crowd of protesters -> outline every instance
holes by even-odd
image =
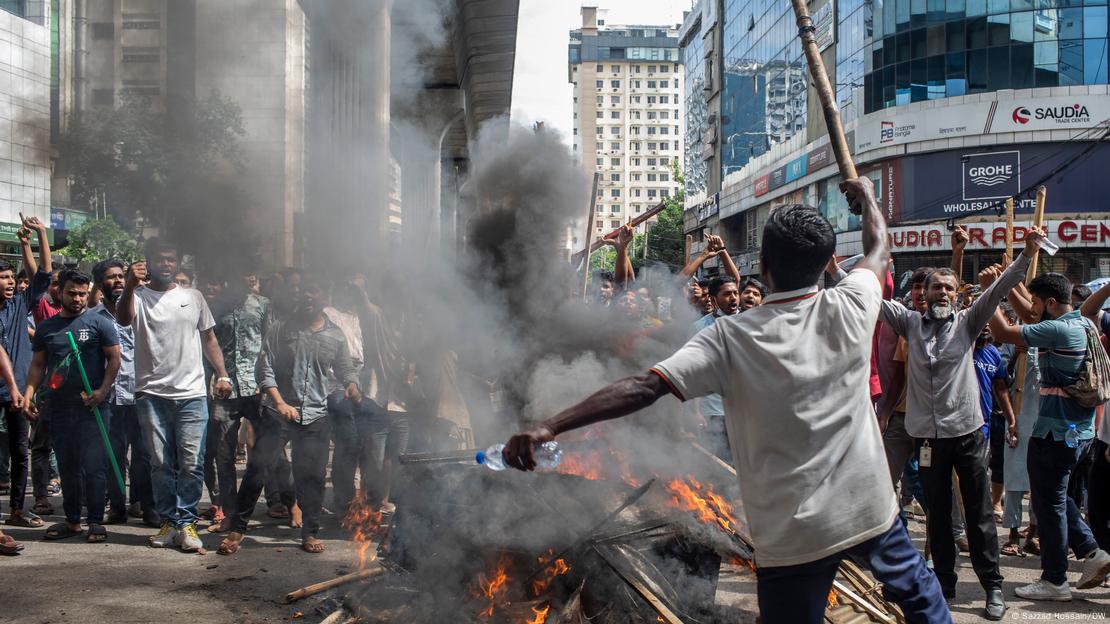
[[[628,378],[509,442],[505,459],[517,468],[531,468],[531,445],[578,426],[631,413],[669,392],[686,401],[684,427],[710,452],[737,465],[760,568],[760,606],[769,621],[809,621],[828,591],[819,591],[830,562],[849,555],[868,560],[891,599],[901,603],[909,621],[937,621],[937,603],[955,598],[957,554],[966,551],[985,594],[984,618],[997,621],[1005,613],[1000,556],[1040,556],[1041,578],[1014,591],[1025,600],[1069,601],[1068,550],[1082,563],[1077,589],[1105,588],[1110,565],[1110,422],[1075,394],[1110,333],[1110,281],[1093,290],[1050,272],[1025,281],[1045,233],[1030,227],[1022,253],[981,270],[975,285],[962,282],[965,230],[952,233],[952,266],[916,269],[903,300],[896,300],[886,233],[867,182],[852,181],[843,187],[865,212],[864,255],[840,265],[830,225],[811,208],[784,208],[766,225],[762,255],[764,281],[741,276],[720,237],[712,236],[675,278],[685,297],[677,303],[636,280],[629,253],[634,231],[626,225],[607,243],[616,248],[615,271],[592,275],[591,306],[611,309],[636,337],[695,318],[679,335],[685,347],[641,377]],[[413,372],[401,355],[398,326],[372,301],[365,274],[349,270],[334,287],[322,276],[290,269],[268,280],[246,270],[230,277],[186,271],[177,247],[158,238],[147,241],[141,263],[106,258],[88,272],[54,267],[44,225],[32,217],[20,231],[22,270],[0,260],[0,398],[6,442],[0,454],[0,485],[9,490],[8,526],[44,529],[44,539],[108,540],[106,526],[137,519],[157,530],[149,545],[193,551],[203,548],[197,526],[225,535],[218,553],[238,553],[257,503],[264,493],[269,514],[301,529],[302,550],[317,554],[330,462],[334,514],[341,517],[356,503],[390,515],[390,465],[409,443],[404,396]],[[904,529],[915,515],[926,519],[925,553],[914,552]],[[55,513],[48,498],[61,487],[64,520],[46,527],[41,516]],[[17,554],[24,546],[0,531],[0,554]],[[715,258],[715,276],[697,276]],[[199,510],[205,488],[212,505]],[[28,480],[35,502],[26,508]]]
[[[1100,399],[1090,399],[1110,331],[1110,314],[1102,311],[1110,295],[1110,281],[1093,291],[1056,273],[1042,273],[1024,283],[1045,236],[1039,227],[1025,231],[1023,253],[983,269],[973,285],[961,280],[966,230],[954,229],[952,266],[916,269],[904,300],[896,300],[886,229],[866,180],[852,180],[841,188],[863,213],[864,255],[838,265],[833,229],[816,210],[800,206],[779,208],[765,226],[761,259],[766,285],[740,276],[719,238],[712,237],[683,273],[685,279],[710,257],[719,257],[717,277],[687,282],[688,304],[702,317],[689,328],[687,344],[644,374],[623,379],[511,439],[505,452],[507,464],[523,470],[534,469],[533,447],[573,429],[636,412],[668,393],[687,403],[692,425],[704,446],[736,466],[756,555],[760,612],[764,622],[820,622],[838,562],[848,556],[866,563],[911,623],[952,621],[947,605],[956,596],[958,551],[967,552],[985,595],[983,618],[999,621],[1006,612],[999,556],[1040,556],[1041,578],[1013,591],[1020,598],[1044,601],[1072,601],[1067,574],[1069,548],[1082,570],[1073,586],[1084,591],[1106,586],[1110,567],[1110,425],[1097,402],[1110,397],[1103,379]],[[596,296],[600,305],[618,305],[646,319],[651,306],[628,282],[627,247],[631,231],[616,236],[617,272],[600,278]],[[914,517],[925,517],[927,539],[921,554],[912,547],[905,526]],[[1000,544],[997,524],[1009,531]]]
[[[397,332],[367,293],[367,277],[350,270],[334,292],[323,277],[291,268],[264,281],[253,270],[230,276],[204,273],[198,285],[175,245],[157,238],[146,241],[143,261],[102,260],[88,274],[75,267],[54,268],[46,228],[39,220],[28,217],[19,233],[24,261],[20,270],[0,259],[0,382],[3,421],[0,484],[10,501],[6,526],[42,529],[43,540],[82,538],[92,543],[108,540],[107,526],[137,520],[157,530],[149,539],[150,547],[197,551],[204,548],[197,527],[226,535],[217,552],[237,553],[259,498],[265,490],[269,515],[300,529],[303,551],[320,554],[325,547],[319,538],[329,460],[336,497],[331,512],[342,518],[354,501],[386,514],[395,510],[389,499],[389,455],[404,454],[408,436]],[[0,531],[0,554],[20,554],[25,545]],[[61,492],[63,520],[48,526],[42,517],[55,514],[49,495]],[[30,477],[35,503],[28,509],[25,491]],[[205,487],[212,505],[199,510]],[[245,474],[239,479],[236,465],[245,462]],[[37,237],[39,258],[33,257],[33,238]]]

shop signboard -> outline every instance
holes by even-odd
[[[1082,130],[1096,127],[1110,117],[1110,99],[1105,96],[1090,95],[1058,97],[1023,98],[943,106],[886,116],[881,112],[863,117],[855,132],[855,153],[862,153],[878,148],[915,142],[965,136],[1041,130]]]
[[[1064,249],[1097,247],[1101,248],[1110,246],[1110,223],[1099,220],[1062,219],[1045,221],[1045,228],[1050,239]],[[890,232],[894,252],[941,252],[950,250],[950,233],[944,224],[926,224],[928,225],[891,227]],[[978,223],[964,224],[969,236],[967,250],[1005,250],[1006,229],[1004,220]],[[1014,239],[1017,247],[1021,249],[1030,222],[1025,220],[1015,222]]]
[[[999,216],[1005,197],[1016,196],[1015,214],[1030,214],[1035,206],[1035,185],[1042,182],[1047,188],[1046,212],[1076,214],[1110,212],[1110,203],[1099,186],[1089,182],[1105,178],[1110,168],[1110,144],[1095,146],[1093,150],[1084,154],[1090,143],[1075,142],[1007,145],[993,152],[981,147],[971,150],[953,150],[898,158],[898,178],[884,173],[883,185],[888,189],[887,199],[898,207],[887,215],[896,222],[933,221],[973,216]]]

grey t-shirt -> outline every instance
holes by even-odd
[[[214,326],[214,320],[200,291],[177,287],[161,292],[145,287],[135,289],[135,316],[132,326],[135,331],[135,356],[136,394],[147,394],[168,399],[178,400],[204,397],[207,393],[198,332],[210,329]]]
[[[898,510],[869,389],[871,344],[883,290],[874,272],[856,269],[834,288],[779,292],[765,298],[762,305],[735,316],[721,318],[694,336],[682,349],[653,368],[683,400],[714,393],[722,395],[728,433],[758,564],[767,567],[796,565],[818,560],[884,533],[894,524]]]

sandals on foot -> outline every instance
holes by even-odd
[[[56,523],[49,527],[44,535],[44,539],[48,541],[54,541],[68,538],[82,534],[82,530],[75,530],[71,528],[65,523]]]
[[[1027,556],[1027,554],[1021,550],[1019,542],[1007,542],[1001,547],[1000,552],[1002,555],[1019,557],[1023,558]]]
[[[93,523],[89,525],[88,531],[86,533],[86,541],[90,543],[99,543],[107,541],[107,531],[102,525]]]
[[[21,551],[24,549],[24,545],[8,535],[0,536],[0,555],[11,556],[17,555]]]
[[[1032,555],[1039,556],[1041,553],[1040,543],[1038,538],[1027,538],[1023,551],[1027,553]]]
[[[10,515],[6,522],[7,525],[25,528],[39,528],[44,526],[44,522],[39,516],[31,512],[23,511],[17,515]]]
[[[240,549],[243,541],[234,541],[229,538],[225,538],[218,547],[217,553],[221,555],[235,555]]]
[[[42,515],[50,515],[54,514],[55,510],[51,504],[47,502],[38,502],[33,505],[32,510],[34,513]]]
[[[303,551],[312,554],[320,554],[326,551],[326,547],[322,542],[318,541],[311,542],[303,541],[301,547]]]
[[[272,518],[281,519],[289,518],[290,514],[288,508],[284,505],[276,505],[269,508],[267,515]]]

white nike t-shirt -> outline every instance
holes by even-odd
[[[202,361],[201,343],[197,334],[214,326],[214,320],[200,290],[177,287],[161,292],[145,287],[135,289],[135,317],[134,321],[136,394],[142,393],[173,400],[191,399],[206,396],[207,392]]]

